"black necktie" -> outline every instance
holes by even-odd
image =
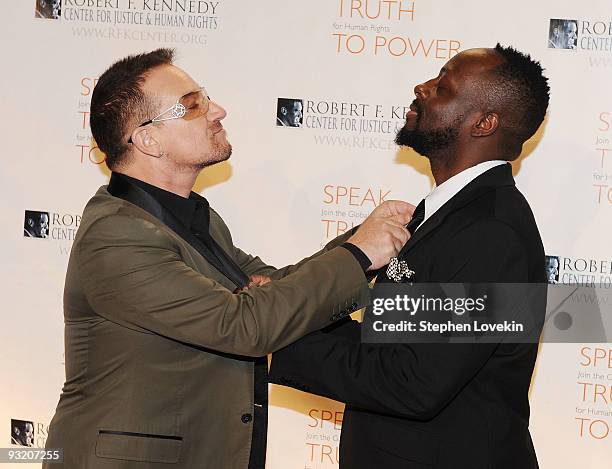
[[[409,231],[411,235],[415,233],[414,232],[423,221],[425,217],[425,200],[423,198],[417,206],[410,221],[406,226],[407,230]]]

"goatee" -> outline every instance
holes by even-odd
[[[443,128],[426,131],[416,130],[409,130],[404,126],[398,132],[395,139],[395,143],[399,146],[405,146],[410,147],[420,155],[428,157],[441,151],[445,150],[457,140],[459,133],[459,125],[454,125]]]

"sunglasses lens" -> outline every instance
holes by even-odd
[[[179,101],[185,108],[186,112],[183,118],[188,120],[197,118],[205,114],[208,112],[209,106],[209,100],[204,90],[199,90],[189,93],[182,97]]]

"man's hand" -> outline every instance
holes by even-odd
[[[271,278],[267,276],[263,275],[251,275],[249,279],[249,284],[243,288],[237,289],[232,293],[237,294],[255,287],[264,285],[271,282]]]
[[[382,203],[373,211],[360,226],[356,233],[346,241],[360,248],[368,257],[372,263],[368,270],[376,270],[389,263],[390,258],[397,255],[408,240],[410,236],[405,226],[410,220],[416,207],[406,202],[395,200],[390,200]]]
[[[263,275],[251,275],[250,280],[250,281],[247,288],[251,288],[264,285],[270,282],[271,282],[271,278],[267,276]]]

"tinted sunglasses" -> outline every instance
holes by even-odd
[[[137,128],[143,127],[152,123],[181,118],[188,120],[194,119],[204,115],[208,112],[210,105],[210,99],[204,87],[200,88],[184,95],[178,99],[174,105],[159,114],[153,118],[140,124]],[[133,143],[131,135],[127,143]]]

